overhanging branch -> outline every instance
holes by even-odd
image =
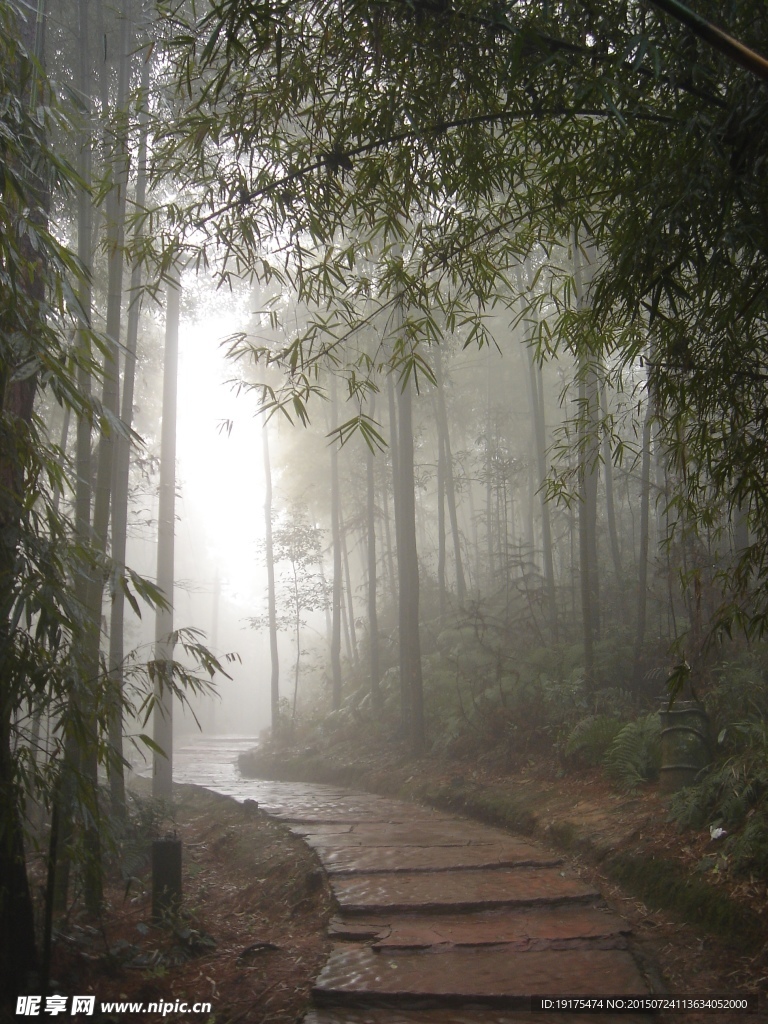
[[[762,79],[768,82],[768,60],[708,21],[677,0],[650,0],[654,5],[667,13],[687,27],[698,36],[740,65]]]

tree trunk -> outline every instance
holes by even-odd
[[[593,689],[597,681],[595,677],[594,644],[599,635],[599,592],[596,531],[598,470],[597,429],[597,382],[593,359],[582,352],[579,356],[578,376],[579,380],[579,541],[581,590],[585,664],[585,678],[588,691]],[[582,268],[578,232],[574,230],[573,237],[575,294],[578,309],[586,305],[586,290]]]
[[[276,593],[272,523],[272,479],[269,446],[269,423],[265,420],[262,430],[262,450],[265,481],[264,513],[265,521],[265,538],[268,587],[268,612],[271,672],[270,689],[272,738],[279,738],[281,729],[279,699],[279,661],[276,606]]]
[[[366,445],[367,520],[367,602],[368,610],[370,685],[371,701],[375,719],[378,720],[382,705],[380,683],[380,661],[377,604],[377,585],[376,518],[374,462],[374,452]],[[371,416],[375,413],[372,407]]]
[[[20,369],[11,358],[0,367],[0,417],[3,423],[3,445],[0,451],[0,678],[2,690],[0,705],[0,999],[12,998],[35,984],[34,973],[38,967],[33,904],[28,880],[24,844],[23,794],[20,788],[12,739],[13,715],[22,698],[12,677],[17,675],[18,665],[13,665],[11,620],[16,597],[16,581],[19,570],[17,555],[24,513],[25,467],[21,440],[32,420],[37,381],[36,374],[14,373]],[[38,254],[22,239],[20,247],[26,265],[11,286],[24,294],[40,309],[45,301],[45,285]],[[18,34],[27,52],[34,55],[41,66],[44,34],[43,5],[39,3],[37,22],[29,17],[16,23]],[[25,181],[33,207],[24,214],[34,220],[44,220],[49,198],[38,181]],[[19,94],[9,100],[34,106],[36,81],[31,96]],[[22,182],[28,170],[18,168]],[[32,167],[35,153],[31,152],[28,168]]]
[[[423,752],[425,740],[419,621],[419,576],[416,538],[414,456],[412,421],[412,398],[410,381],[405,381],[398,394],[399,478],[398,519],[399,634],[401,690],[409,699],[408,731],[412,752],[417,756]]]
[[[601,629],[599,570],[597,535],[597,500],[599,477],[599,394],[594,362],[589,362],[585,393],[588,418],[587,423],[587,439],[588,443],[586,451],[584,501],[587,520],[587,535],[588,553],[587,574],[591,595],[594,637],[599,640]]]
[[[106,200],[106,238],[108,265],[108,291],[102,393],[101,401],[104,412],[115,422],[119,419],[119,356],[122,291],[122,258],[128,166],[127,140],[121,132],[107,147],[106,163],[112,181]],[[100,912],[102,900],[101,844],[98,797],[98,728],[92,698],[88,697],[84,715],[85,742],[81,746],[82,783],[87,787],[86,799],[89,804],[85,827],[86,860],[84,886],[86,904],[92,913]],[[102,430],[99,438],[93,516],[93,545],[98,558],[103,558],[107,551],[115,464],[116,435],[113,429]],[[100,571],[95,573],[89,583],[87,613],[91,629],[84,666],[86,688],[99,678],[99,660],[103,590],[103,577]],[[117,94],[115,107],[116,123],[125,110],[129,79],[129,19],[126,2],[123,12]],[[105,60],[101,76],[104,110],[108,109],[108,71]]]
[[[467,592],[461,549],[461,535],[459,530],[449,428],[444,391],[444,379],[440,349],[436,348],[437,403],[438,415],[438,432],[441,439],[444,464],[444,485],[453,545],[457,600],[460,606],[465,605]]]
[[[115,436],[115,468],[112,507],[112,555],[114,576],[125,574],[130,456],[130,432],[132,427],[135,372],[139,318],[141,309],[140,291],[142,279],[141,263],[136,259],[132,269],[130,285],[130,300],[126,332],[121,419],[125,436]],[[112,814],[119,820],[124,820],[126,812],[124,775],[122,710],[123,702],[124,623],[125,593],[116,578],[112,590],[109,661],[110,681],[114,705],[110,714],[109,737],[112,752],[110,770],[110,794]],[[148,120],[145,107],[149,84],[149,58],[146,54],[142,68],[141,85],[141,124],[138,155],[136,190],[136,207],[141,210],[145,205]],[[143,233],[142,228],[136,228],[136,247],[140,250]]]
[[[153,718],[153,741],[162,753],[155,751],[153,755],[153,798],[170,800],[172,795],[173,767],[173,701],[171,688],[173,651],[174,546],[175,532],[177,370],[181,289],[178,270],[174,269],[170,273],[166,291],[166,317],[158,520],[157,583],[165,598],[166,604],[157,608],[155,620],[155,708]]]
[[[386,471],[383,475],[381,487],[381,505],[384,528],[385,560],[387,571],[388,588],[391,602],[393,609],[397,604],[397,573],[395,563],[395,546],[392,540],[388,477]]]
[[[294,684],[292,714],[292,723],[295,723],[297,711],[297,702],[300,677],[301,649],[301,602],[298,581],[298,569],[296,561],[292,562],[293,577],[295,621],[294,624],[296,640],[296,658],[294,668]]]
[[[533,351],[529,350],[528,359],[530,394],[534,433],[540,500],[542,531],[542,542],[545,583],[550,634],[554,643],[559,642],[559,631],[552,543],[550,509],[544,489],[547,474],[546,457],[546,427],[543,403],[543,387],[541,366],[534,357]]]
[[[649,554],[650,502],[651,440],[653,413],[653,405],[649,390],[642,435],[641,491],[640,498],[641,503],[640,546],[638,568],[638,589],[633,674],[634,687],[637,692],[642,682],[642,653],[645,637],[647,617],[648,568]]]
[[[348,595],[343,580],[342,582],[342,598],[340,607],[341,613],[342,632],[344,640],[344,648],[347,660],[347,664],[352,664],[353,658],[353,654],[348,604],[345,599]],[[344,531],[343,522],[340,526],[340,535],[342,542],[342,572],[344,568]]]
[[[611,442],[608,430],[604,428],[603,435],[603,462],[605,479],[606,509],[611,551],[619,596],[620,608],[623,617],[624,606],[623,577],[615,512],[613,473],[613,458]],[[602,416],[607,422],[608,410],[605,384],[601,383],[600,398]]]
[[[77,193],[77,253],[84,271],[78,287],[78,300],[85,323],[89,324],[92,316],[93,208],[90,190],[92,174],[91,101],[92,78],[90,54],[90,0],[79,0],[77,84],[83,106],[82,116],[84,127],[78,142],[77,169],[82,184]],[[80,769],[79,746],[70,729],[64,745],[65,750],[62,776],[55,799],[59,806],[59,827],[56,853],[55,907],[60,913],[65,910],[68,900],[76,782]],[[92,464],[92,427],[88,416],[79,416],[77,421],[75,465],[75,536],[84,549],[89,547],[91,540]],[[74,581],[74,594],[83,612],[83,630],[85,643],[90,645],[89,632],[95,628],[93,620],[86,615],[90,582],[88,572],[82,571],[76,574]],[[92,390],[91,375],[85,367],[86,359],[80,359],[77,371],[78,390],[86,401],[90,401]],[[79,330],[75,342],[84,358],[90,356],[90,340],[86,330]],[[79,680],[71,698],[78,715],[84,698]]]
[[[441,620],[445,617],[447,604],[446,583],[446,542],[445,519],[445,453],[442,435],[438,430],[437,445],[437,502],[438,524],[438,553],[437,572],[439,599],[439,612]]]
[[[586,427],[580,420],[579,465],[579,509],[578,523],[579,545],[579,567],[584,655],[584,670],[587,690],[591,691],[595,686],[595,670],[594,653],[595,625],[592,588],[590,578],[591,569],[590,560],[591,543],[590,536],[591,505],[589,501],[587,480],[588,476],[586,444]],[[586,397],[586,382],[579,381],[579,404],[581,408],[580,417],[585,415]]]
[[[736,559],[744,553],[749,545],[750,541],[749,518],[747,513],[740,503],[733,509],[731,526],[732,532],[732,552]]]
[[[332,592],[332,626],[330,655],[332,674],[332,710],[339,710],[342,701],[341,644],[342,563],[341,546],[339,482],[338,459],[338,441],[334,435],[331,445],[331,512],[333,569]],[[335,376],[331,377],[332,425],[330,430],[335,431],[338,423],[337,389]]]
[[[115,439],[113,429],[102,429],[99,436],[91,531],[91,538],[96,564],[85,589],[85,616],[88,632],[83,645],[83,659],[81,667],[81,701],[80,778],[81,792],[87,807],[84,826],[85,844],[84,896],[90,913],[98,913],[102,905],[102,874],[98,792],[98,752],[99,742],[95,694],[91,692],[100,676],[100,656],[103,589],[103,572],[101,564],[107,551],[110,521],[110,508],[115,467]],[[108,292],[101,404],[105,413],[114,423],[119,417],[119,358],[122,282],[122,256],[127,178],[128,150],[124,137],[115,137],[105,147],[105,164],[111,177],[111,183],[106,202],[106,238],[108,265]],[[119,113],[126,107],[129,73],[129,47],[128,18],[124,16],[116,108]],[[100,73],[103,111],[109,110],[108,69],[105,56]],[[87,96],[90,92],[88,48],[84,46],[85,55],[82,71],[84,91]],[[83,241],[90,245],[90,237]]]
[[[351,583],[351,576],[347,532],[344,520],[342,507],[340,501],[339,508],[339,517],[341,546],[344,577],[344,581],[347,599],[347,615],[351,663],[357,668],[359,661],[357,646],[357,639],[355,623],[353,595]]]
[[[486,516],[486,542],[488,566],[487,578],[489,590],[493,588],[495,573],[493,519],[493,477],[491,383],[492,379],[491,360],[491,351],[489,346],[486,357],[487,367],[486,397],[485,462],[485,494]]]
[[[390,435],[390,447],[392,466],[392,477],[396,556],[397,562],[397,589],[396,600],[399,611],[402,607],[402,576],[401,565],[403,558],[403,540],[401,536],[403,515],[402,504],[401,457],[398,417],[399,410],[396,406],[395,390],[392,374],[388,374],[387,379]],[[410,729],[410,696],[408,679],[401,666],[400,677],[400,695],[401,729],[404,736],[408,736]],[[415,521],[414,523],[414,544],[415,542]],[[402,635],[399,642],[402,644]]]
[[[2,816],[0,820],[0,926],[0,1002],[4,997],[13,998],[30,985],[32,972],[37,969],[38,959],[35,935],[34,914],[26,867],[21,809],[23,799],[16,782],[8,718],[4,714],[0,724],[0,799],[2,803]]]
[[[382,507],[384,511],[384,535],[387,545],[387,569],[389,580],[389,594],[394,608],[397,603],[397,570],[395,566],[395,557],[397,546],[397,468],[399,464],[397,458],[397,416],[394,399],[394,385],[392,381],[392,374],[387,374],[387,409],[389,417],[389,454],[392,464],[392,507],[394,514],[394,544],[392,544],[392,537],[389,520],[389,489],[387,485],[387,476],[385,472],[382,487]]]
[[[64,411],[64,415],[62,425],[59,445],[60,447],[60,455],[57,460],[59,472],[63,471],[68,447],[72,413],[72,409],[68,406]],[[55,513],[59,512],[61,500],[61,481],[57,480],[54,486],[53,497],[53,509]]]

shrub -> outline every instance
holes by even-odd
[[[607,715],[591,715],[579,721],[567,737],[563,752],[565,759],[575,764],[586,767],[596,767],[602,763],[605,755],[622,726],[617,718]]]
[[[658,778],[661,762],[661,729],[658,715],[650,714],[625,725],[619,730],[605,755],[604,763],[607,774],[617,787],[627,793],[636,792],[640,785]]]

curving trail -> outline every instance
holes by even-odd
[[[315,850],[330,880],[339,910],[329,926],[334,948],[314,987],[314,1007],[305,1018],[306,1024],[523,1024],[548,1024],[573,1018],[583,1024],[649,1020],[644,1014],[606,1012],[608,998],[650,994],[650,987],[629,949],[627,923],[607,909],[599,893],[568,872],[558,858],[544,848],[491,827],[409,803],[325,785],[274,782],[240,777],[236,764],[237,754],[255,745],[250,737],[197,737],[176,749],[174,781],[201,785],[239,800],[256,800],[263,811],[283,821]],[[603,1011],[598,1014],[530,1013],[531,996],[603,998]]]

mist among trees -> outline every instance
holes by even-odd
[[[767,26],[747,0],[695,6],[743,45],[705,37],[678,3],[370,0],[62,0],[58,5],[0,0],[2,103],[0,576],[2,715],[0,726],[0,975],[10,994],[48,971],[52,922],[76,893],[97,913],[106,853],[126,821],[125,772],[142,752],[155,759],[155,795],[170,795],[174,719],[186,703],[210,729],[213,688],[226,697],[232,676],[258,694],[259,712],[239,727],[289,743],[317,724],[381,738],[420,754],[491,756],[513,765],[537,757],[598,763],[622,729],[640,734],[665,697],[701,699],[722,728],[720,756],[750,767],[755,803],[768,780],[764,633],[768,608],[768,332],[768,255]],[[237,505],[236,479],[213,478],[197,513],[176,453],[176,347],[197,328],[178,366],[205,386],[209,351],[227,358],[227,370],[199,397],[201,422],[224,387],[232,408],[209,433],[222,445],[252,438],[236,474],[252,484],[242,538],[207,516],[205,543],[187,526],[220,499]],[[46,845],[48,873],[38,928],[26,867],[32,832]],[[224,554],[258,583],[256,595],[222,587]],[[188,602],[181,616],[182,590],[206,589],[211,601]]]

